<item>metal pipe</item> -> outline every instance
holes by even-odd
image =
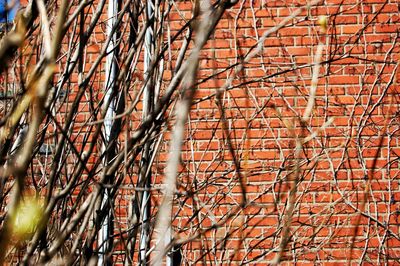
[[[117,36],[115,32],[108,47],[108,52],[106,57],[105,76],[105,96],[104,103],[108,106],[105,117],[104,126],[104,136],[103,151],[106,152],[107,147],[110,142],[112,137],[113,117],[115,116],[116,102],[112,97],[113,89],[115,84],[117,73],[117,63],[115,59],[115,46],[117,43]],[[98,265],[104,265],[106,262],[106,257],[105,255],[110,248],[108,239],[110,235],[111,223],[111,219],[110,214],[107,214],[101,227],[99,234],[99,244],[101,245],[99,249]],[[107,13],[108,17],[107,24],[107,36],[111,35],[112,29],[116,21],[118,9],[118,0],[110,0],[108,4],[108,9]],[[109,197],[107,188],[104,193],[102,203],[102,210],[107,203],[108,205]],[[104,157],[104,165],[108,164],[109,155]]]
[[[147,171],[151,166],[149,162],[151,156],[150,151],[151,147],[151,143],[146,143],[142,154],[141,165],[141,172],[139,176],[139,182],[143,183],[144,190],[141,199],[141,219],[142,225],[139,243],[139,247],[140,265],[148,265],[146,253],[147,254],[150,237],[150,230],[149,226],[150,216],[150,195],[149,190],[151,183],[151,171]],[[152,53],[154,49],[153,44],[153,30],[151,25],[146,29],[144,51],[144,70],[146,77],[149,80],[144,91],[143,98],[143,112],[142,116],[144,120],[152,112],[154,105],[154,84],[153,79],[148,77],[148,73],[150,69]],[[151,0],[147,0],[147,18],[150,20],[154,15],[154,4]]]

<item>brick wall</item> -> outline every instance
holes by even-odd
[[[377,264],[397,264],[400,255],[399,214],[399,135],[398,102],[400,6],[396,0],[324,1],[305,9],[305,1],[241,1],[226,11],[201,53],[195,94],[186,129],[173,209],[173,234],[175,243],[181,243],[182,260],[183,264],[236,264],[267,265],[277,256],[287,234],[281,260],[288,264],[342,264],[352,259],[354,263]],[[52,135],[43,142],[58,145],[61,133],[56,121],[64,127],[67,115],[80,90],[84,89],[68,133],[80,156],[94,147],[82,173],[63,204],[81,206],[82,195],[89,195],[98,184],[102,172],[101,137],[94,137],[104,97],[104,55],[106,11],[101,16],[80,58],[81,70],[75,67],[62,88],[64,95],[53,107],[54,118],[49,117],[43,126],[45,134]],[[115,197],[114,214],[115,245],[111,254],[118,263],[126,259],[127,235],[135,221],[132,217],[132,204],[138,196],[141,143],[126,152],[129,163],[121,163],[114,177],[118,186]],[[158,64],[159,95],[163,95],[172,78],[184,37],[179,31],[192,15],[193,2],[181,1],[171,5],[162,26],[164,33],[161,39],[167,48]],[[152,225],[162,198],[162,187],[175,118],[175,102],[181,98],[176,91],[159,128],[147,139],[155,152],[151,179]],[[144,82],[143,47],[139,46],[137,56],[127,68],[130,75],[128,86],[119,86],[126,96],[126,104],[132,111],[124,118],[123,129],[118,138],[118,151],[123,152],[128,139],[142,127],[142,97],[136,104],[135,98]],[[35,155],[26,183],[43,197],[49,193],[47,179],[54,168],[53,155]],[[66,166],[60,167],[54,187],[64,188],[74,173],[78,172],[79,156],[70,149],[58,159]],[[67,68],[79,27],[78,23],[66,34],[54,82],[55,86],[62,80],[62,74]],[[303,8],[299,14],[264,40],[262,50],[248,61],[246,55],[256,47],[265,32],[277,26],[299,8]],[[122,69],[129,50],[128,16],[123,16],[119,62]],[[302,119],[309,103],[314,63],[320,58],[315,95],[315,103],[309,118]],[[23,50],[24,59],[34,54],[34,61],[39,63],[40,49],[34,37],[27,41],[26,47],[36,47],[37,51]],[[51,220],[55,231],[62,228],[59,216],[74,216],[75,211],[54,211]],[[95,13],[96,3],[85,8],[87,16],[82,25],[88,25]],[[82,83],[99,57],[103,57],[83,88]],[[14,70],[27,69],[16,60]],[[8,77],[14,82],[20,79],[8,71]],[[167,33],[179,35],[172,42]],[[85,240],[85,234],[70,238]],[[5,85],[2,90],[12,91],[11,85]],[[48,11],[57,12],[56,3]],[[322,24],[325,15],[327,20],[326,30]],[[317,53],[318,46],[322,47],[321,55]],[[235,72],[242,63],[244,69]]]
[[[262,53],[246,64],[223,95],[223,104],[231,139],[245,179],[249,206],[239,211],[235,209],[241,203],[241,191],[234,171],[234,167],[221,126],[221,115],[215,102],[214,90],[223,85],[228,76],[233,76],[232,71],[223,71],[229,66],[237,62],[254,46],[265,31],[276,25],[304,3],[293,1],[243,1],[227,12],[203,53],[204,59],[201,63],[200,77],[205,78],[212,73],[222,73],[200,85],[191,114],[180,182],[182,192],[194,189],[194,178],[204,194],[189,203],[185,197],[178,197],[177,217],[176,230],[182,238],[195,234],[201,227],[205,232],[201,238],[184,246],[184,257],[190,262],[257,264],[266,264],[276,256],[289,206],[290,191],[297,186],[294,198],[295,205],[290,230],[290,239],[283,259],[290,263],[323,264],[343,264],[350,256],[355,262],[372,263],[395,263],[399,253],[397,200],[399,193],[397,177],[398,169],[396,150],[398,121],[397,117],[398,37],[398,3],[379,1],[356,3],[352,1],[327,1],[322,5],[305,10],[288,25],[266,39]],[[320,70],[314,108],[310,119],[303,126],[300,121],[309,100],[312,65],[319,42],[323,46],[322,65]],[[304,143],[297,159],[295,154],[296,138],[301,140],[312,135],[316,136]],[[317,21],[320,15],[328,15],[328,29],[325,35]],[[215,224],[221,226],[215,230],[206,229]]]

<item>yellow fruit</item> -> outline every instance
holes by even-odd
[[[322,31],[325,32],[327,31],[327,26],[328,28],[327,22],[328,24],[327,17],[325,16],[320,16],[318,20],[318,22],[320,26]]]
[[[28,198],[21,202],[19,207],[17,208],[14,219],[13,227],[13,231],[17,236],[22,237],[32,234],[39,224],[43,216],[43,210],[42,203],[38,200],[34,198]]]

